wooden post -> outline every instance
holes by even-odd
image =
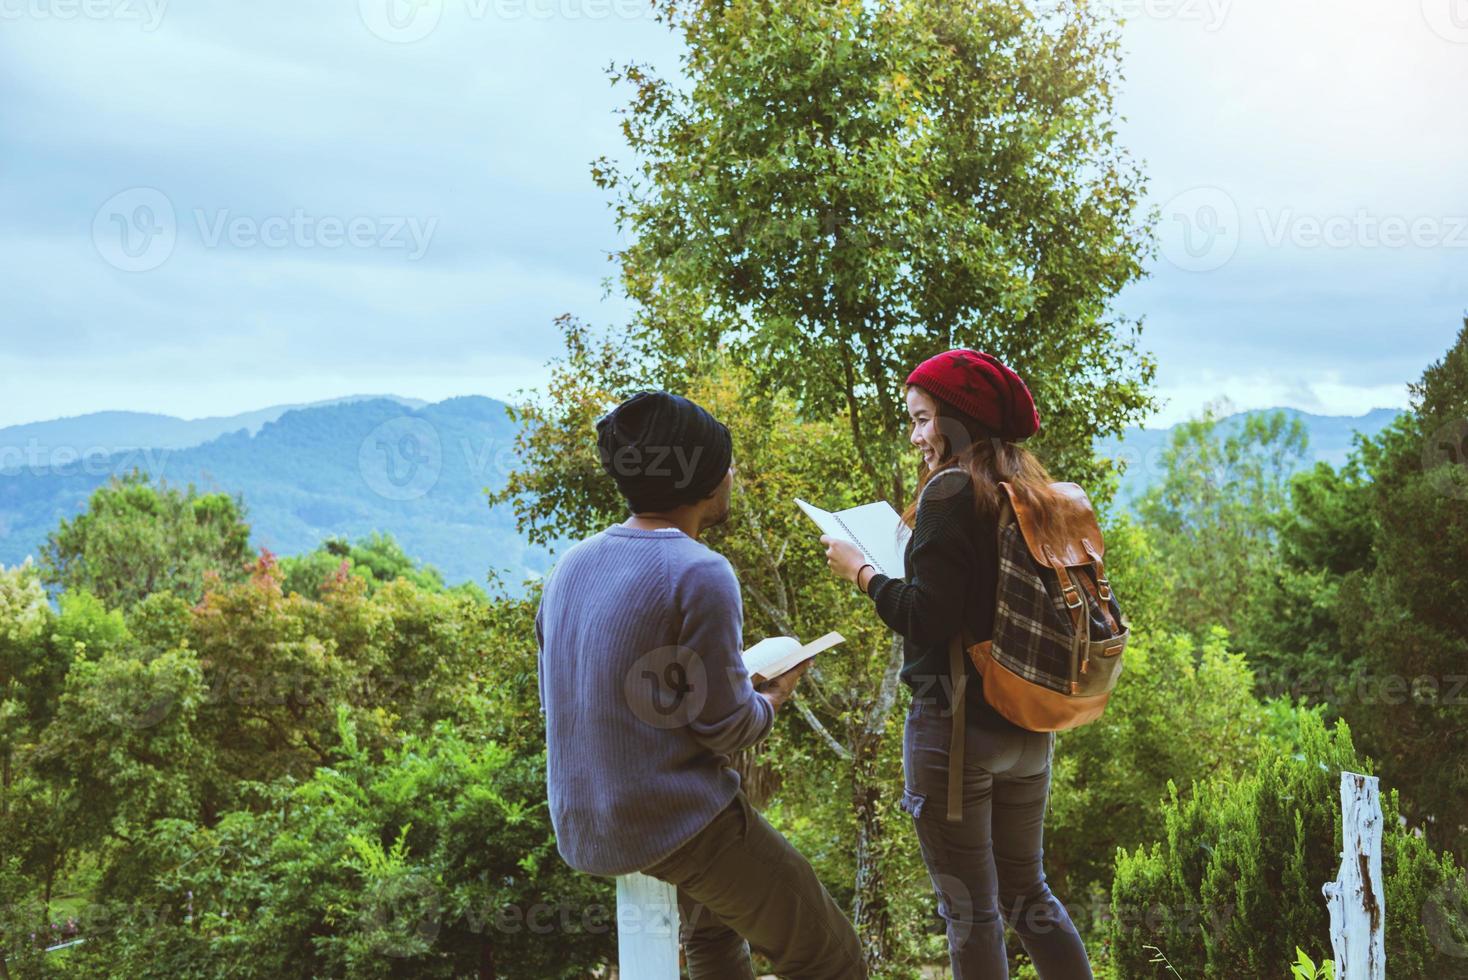
[[[1342,863],[1337,879],[1321,888],[1327,900],[1336,980],[1385,980],[1384,919],[1385,914],[1381,867],[1382,839],[1382,819],[1377,778],[1345,771],[1340,774],[1343,829]]]
[[[617,877],[617,918],[620,980],[679,980],[679,963],[678,912],[675,887],[658,879],[638,873]]]

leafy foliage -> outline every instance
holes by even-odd
[[[1209,779],[1185,799],[1174,787],[1163,809],[1164,835],[1152,845],[1118,853],[1109,931],[1110,956],[1119,977],[1155,977],[1145,946],[1161,947],[1182,975],[1192,977],[1274,976],[1298,948],[1318,959],[1328,954],[1328,918],[1319,885],[1334,878],[1339,867],[1342,832],[1338,791],[1341,769],[1369,773],[1370,766],[1358,757],[1344,722],[1329,730],[1314,713],[1300,715],[1299,752],[1259,760],[1243,779]],[[1383,795],[1387,960],[1394,976],[1450,976],[1468,924],[1461,916],[1462,873],[1449,855],[1437,855],[1398,822],[1399,796],[1394,790]],[[1422,911],[1432,901],[1440,915],[1428,937]]]
[[[194,605],[165,590],[118,611],[86,592],[64,592],[53,612],[32,568],[0,570],[0,680],[3,684],[5,785],[0,801],[0,957],[23,976],[459,976],[485,968],[503,977],[578,977],[610,955],[614,927],[608,885],[570,872],[556,854],[544,798],[544,763],[536,701],[533,608],[529,601],[421,588],[405,577],[375,585],[350,574],[327,584],[314,599],[284,592],[282,568],[265,552],[239,583],[214,580]],[[40,957],[38,946],[63,914],[86,942],[63,953]]]
[[[1236,631],[1254,581],[1272,571],[1276,561],[1275,531],[1270,520],[1288,501],[1288,479],[1306,450],[1305,431],[1298,419],[1291,421],[1282,413],[1243,416],[1242,425],[1218,434],[1220,407],[1210,405],[1200,418],[1177,426],[1162,461],[1166,475],[1138,502],[1138,516],[1147,526],[1168,586],[1165,622],[1197,633],[1216,623]]]
[[[1185,773],[1188,779],[1235,778],[1243,775],[1258,758],[1274,748],[1266,711],[1253,695],[1253,677],[1242,654],[1228,652],[1226,634],[1218,628],[1199,646],[1184,633],[1150,634],[1127,648],[1124,675],[1101,720],[1083,729],[1059,735],[1056,746],[1051,801],[1045,829],[1047,874],[1063,894],[1074,897],[1073,918],[1090,917],[1080,902],[1092,886],[1104,889],[1110,884],[1113,857],[1118,847],[1132,847],[1157,837],[1164,827],[1158,804],[1166,797],[1170,781]]]
[[[757,386],[787,389],[807,418],[843,416],[870,492],[897,501],[905,494],[902,381],[919,360],[951,346],[972,346],[995,353],[1021,373],[1047,411],[1038,445],[1055,471],[1094,485],[1102,472],[1089,451],[1092,439],[1146,413],[1153,363],[1139,348],[1137,326],[1109,316],[1110,299],[1138,276],[1150,244],[1149,217],[1138,217],[1144,180],[1116,140],[1112,84],[1119,73],[1117,34],[1092,4],[959,4],[801,0],[779,4],[693,0],[665,4],[665,19],[687,44],[681,81],[660,78],[644,65],[619,66],[612,77],[633,89],[622,130],[635,159],[625,165],[599,159],[592,175],[616,196],[616,216],[633,241],[619,254],[621,286],[637,306],[632,329],[653,364],[652,377],[679,389],[721,348],[754,370]]]
[[[75,590],[85,589],[114,606],[128,606],[155,592],[169,590],[196,600],[203,594],[206,574],[215,574],[226,580],[242,579],[249,556],[249,529],[243,520],[243,503],[223,494],[198,494],[191,484],[185,493],[165,485],[154,488],[144,472],[135,470],[95,491],[85,512],[70,520],[63,519],[43,550],[43,565],[48,583]]]

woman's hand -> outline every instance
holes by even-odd
[[[869,564],[861,550],[850,542],[827,535],[822,535],[819,540],[826,545],[827,564],[837,576],[849,581],[857,582],[858,574],[864,564]]]

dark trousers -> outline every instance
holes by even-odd
[[[754,980],[750,957],[751,946],[770,960],[777,975],[792,980],[860,980],[867,976],[858,939],[849,920],[820,883],[809,863],[749,804],[742,791],[710,824],[666,858],[645,869],[644,873],[676,886],[680,912],[680,934],[691,980]]]
[[[914,699],[906,719],[903,749],[905,783],[902,808],[912,816],[924,857],[946,924],[954,980],[992,980],[1009,976],[1003,926],[1013,927],[1043,980],[1091,980],[1087,952],[1062,903],[1050,892],[1043,869],[1043,825],[1049,787],[1054,735],[1015,730],[993,731],[969,723],[965,734],[962,822],[947,823],[947,779],[951,716],[932,699]]]

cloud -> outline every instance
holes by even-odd
[[[679,38],[628,0],[369,0],[317,5],[278,0],[154,3],[156,29],[129,15],[146,0],[108,0],[98,16],[62,18],[63,5],[9,4],[0,33],[0,157],[6,161],[0,287],[7,299],[0,364],[8,423],[111,407],[200,416],[371,389],[434,398],[540,377],[559,343],[550,318],[567,311],[604,324],[624,318],[624,304],[601,296],[608,255],[621,241],[587,164],[600,153],[626,158],[615,111],[626,95],[609,87],[603,69],[613,59],[676,67]],[[1468,207],[1456,161],[1468,156],[1468,132],[1441,114],[1442,96],[1468,88],[1468,59],[1411,3],[1239,0],[1111,0],[1129,14],[1122,139],[1146,165],[1159,206],[1198,188],[1218,188],[1237,215],[1230,257],[1205,271],[1187,271],[1166,239],[1152,276],[1119,297],[1119,312],[1147,317],[1144,341],[1160,358],[1159,386],[1183,412],[1219,395],[1312,408],[1358,406],[1397,390],[1447,347],[1461,319],[1468,249],[1302,245],[1301,227],[1345,217],[1449,219]],[[136,189],[162,194],[173,213],[175,238],[157,266],[131,273],[117,266],[121,237],[99,246],[97,234],[135,234],[158,215],[103,205]],[[321,230],[362,218],[377,232],[376,245],[323,247]],[[384,243],[396,220],[434,229],[419,258]],[[301,214],[314,231],[275,247],[258,239]],[[253,245],[208,240],[219,221],[255,230]],[[1184,212],[1198,234],[1213,213]]]

